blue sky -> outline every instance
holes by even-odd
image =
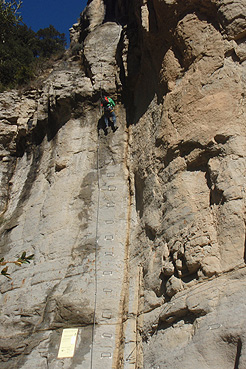
[[[87,4],[87,0],[22,0],[23,2],[20,12],[24,22],[28,27],[32,28],[35,32],[42,28],[46,28],[51,24],[61,33],[65,33],[67,40],[69,46],[69,28],[75,23],[76,23],[81,13]]]

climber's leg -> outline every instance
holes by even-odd
[[[106,130],[108,128],[109,122],[108,118],[104,113],[104,117],[103,115],[104,118],[104,123],[105,121]]]
[[[113,123],[113,131],[115,132],[118,128],[116,125],[116,117],[114,112],[111,112],[111,116]]]

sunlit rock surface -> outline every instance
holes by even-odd
[[[12,281],[1,278],[0,352],[2,368],[147,369],[232,369],[246,368],[245,339],[245,206],[246,174],[245,103],[246,81],[246,1],[208,0],[132,0],[91,0],[77,23],[71,29],[71,47],[64,59],[58,62],[37,88],[2,93],[0,97],[1,130],[0,135],[0,197],[1,257],[11,261],[23,251],[36,256],[30,266],[10,266]],[[118,130],[106,135],[101,117],[100,93],[108,92],[115,101]],[[57,359],[62,330],[71,327],[80,328],[73,358]]]

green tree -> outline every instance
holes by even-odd
[[[10,34],[7,41],[0,45],[0,81],[3,86],[13,87],[15,84],[19,85],[30,80],[34,75],[33,69],[32,65],[34,61],[34,55],[36,51],[36,42],[35,32],[30,29],[28,29],[26,25],[16,25]]]
[[[59,53],[64,51],[66,46],[66,38],[64,33],[59,33],[51,24],[48,28],[41,29],[37,32],[38,44],[37,42],[38,48],[38,56],[41,57],[48,58],[55,54]]]
[[[7,1],[3,0],[0,0],[0,43],[2,44],[7,42],[8,41],[8,37],[11,35],[14,30],[15,26],[20,23],[21,19],[21,17],[19,13],[19,10],[22,4],[22,1],[11,0]]]
[[[51,24],[48,28],[41,29],[36,33],[32,30],[22,23],[22,19],[19,13],[22,3],[20,0],[0,0],[0,92],[7,88],[12,88],[26,83],[35,77],[38,66],[45,67],[45,60],[55,54],[59,54],[65,51],[66,42],[64,33],[59,33]]]
[[[23,47],[23,27],[20,23],[22,19],[19,13],[22,3],[22,1],[10,0],[0,0],[0,90],[2,90],[6,87],[13,87],[18,81],[23,63],[28,63],[25,65],[28,65],[33,57],[27,47]]]

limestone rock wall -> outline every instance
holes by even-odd
[[[30,267],[12,269],[12,282],[1,278],[1,321],[0,342],[1,364],[3,368],[75,368],[146,369],[155,368],[244,369],[246,365],[245,342],[245,208],[246,144],[245,133],[246,46],[246,2],[221,0],[135,0],[131,1],[91,0],[77,23],[71,29],[71,47],[63,61],[57,63],[36,89],[21,92],[11,91],[0,96],[1,218],[1,254],[9,260],[25,250],[36,255]],[[117,103],[116,110],[119,129],[105,136],[100,111],[100,91],[110,93]],[[80,327],[74,359],[57,359],[62,328]]]
[[[135,107],[130,114],[132,122],[132,170],[135,180],[135,196],[139,223],[135,231],[136,243],[132,251],[134,256],[143,267],[144,294],[143,311],[139,323],[142,327],[144,368],[218,368],[244,367],[244,329],[240,327],[246,309],[237,296],[237,288],[243,293],[245,258],[245,177],[246,171],[245,148],[245,61],[243,50],[245,46],[245,3],[214,1],[146,1],[140,5],[138,24],[139,34],[138,42],[140,58],[138,75],[134,77],[134,87],[128,86],[132,90]],[[238,318],[237,323],[231,319],[229,311]],[[233,283],[235,277],[238,283]]]

